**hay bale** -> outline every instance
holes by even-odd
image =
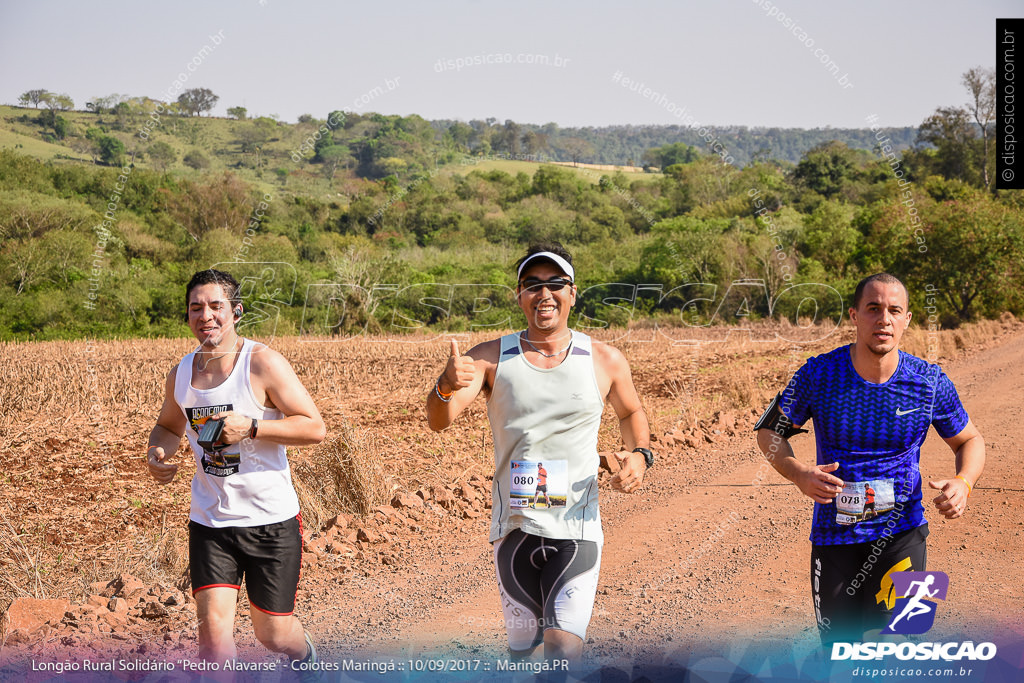
[[[343,425],[334,436],[312,448],[304,450],[293,462],[293,483],[299,499],[305,528],[320,529],[330,519],[341,512],[364,516],[375,506],[382,504],[383,498],[380,455],[364,436]]]

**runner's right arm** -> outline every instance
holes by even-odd
[[[173,480],[178,468],[177,464],[166,462],[177,450],[186,427],[186,419],[174,398],[174,389],[177,365],[169,372],[165,385],[165,397],[157,422],[150,434],[147,453],[147,466],[150,474],[159,484],[168,484]]]
[[[433,431],[441,431],[447,428],[458,415],[478,396],[485,384],[488,351],[498,342],[497,340],[478,345],[464,356],[459,353],[458,343],[455,338],[450,338],[450,351],[445,370],[430,389],[426,403],[428,424]],[[442,400],[441,394],[450,395],[447,401]],[[494,355],[496,364],[497,351]]]
[[[801,492],[819,503],[828,504],[841,492],[844,482],[830,473],[838,469],[838,463],[810,466],[803,463],[797,459],[787,438],[782,437],[770,429],[762,428],[757,431],[757,444],[775,470],[785,478],[797,485]]]
[[[821,504],[828,504],[841,492],[844,482],[832,474],[838,467],[838,463],[811,466],[798,461],[788,440],[792,436],[802,432],[801,425],[794,425],[779,406],[780,396],[778,394],[756,424],[758,446],[774,469],[787,479],[797,485],[801,492]]]

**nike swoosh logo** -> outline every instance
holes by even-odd
[[[903,411],[901,411],[898,407],[896,410],[896,416],[901,416],[920,410],[920,407],[911,410]]]

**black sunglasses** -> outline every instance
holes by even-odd
[[[553,292],[559,291],[564,287],[573,285],[572,280],[564,277],[557,277],[550,280],[541,280],[537,278],[528,278],[520,282],[520,287],[530,291],[539,291],[541,287],[546,287]]]

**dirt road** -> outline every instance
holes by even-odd
[[[858,680],[850,669],[823,671],[810,600],[809,571],[811,503],[764,462],[749,431],[765,397],[792,371],[769,344],[708,346],[698,364],[687,351],[634,342],[619,345],[629,357],[656,434],[658,460],[641,492],[631,497],[601,486],[605,536],[600,585],[585,651],[592,681],[678,680],[685,667],[693,680],[724,681],[748,671],[759,680]],[[436,505],[437,496],[469,481],[486,490],[490,440],[479,405],[441,436],[426,432],[421,402],[447,347],[438,341],[424,351],[412,345],[349,347],[294,346],[290,352],[327,419],[382,441],[391,471],[381,473],[385,492],[399,483],[426,492],[427,503],[396,523],[390,506],[345,524],[334,548],[309,549],[296,610],[329,661],[405,663],[406,672],[359,674],[358,680],[485,680],[505,675],[495,669],[507,653],[487,534],[489,511],[457,501]],[[53,576],[48,596],[71,599],[73,613],[0,648],[0,680],[51,680],[53,672],[31,672],[31,662],[124,657],[177,660],[196,656],[194,607],[178,603],[158,618],[99,614],[111,627],[86,621],[91,581],[113,578],[130,561],[156,564],[146,538],[157,537],[169,559],[182,558],[189,474],[161,489],[146,479],[138,452],[158,403],[159,377],[178,350],[164,342],[140,342],[124,362],[110,362],[111,407],[134,395],[138,417],[102,456],[119,466],[104,466],[88,437],[34,444],[17,432],[0,451],[25,540],[30,529],[46,529],[45,543],[25,546],[45,561],[47,548],[89,561],[68,569],[57,553],[47,566],[65,571],[61,583]],[[929,569],[947,572],[951,588],[928,639],[994,641],[1000,647],[998,660],[959,680],[1019,680],[1024,678],[1024,578],[1020,549],[1024,540],[1024,486],[1016,473],[1024,469],[1021,389],[1024,383],[1024,328],[1010,320],[1000,333],[986,337],[967,354],[942,364],[988,444],[988,463],[965,518],[948,523],[930,509]],[[923,450],[921,468],[924,481],[953,475],[953,455],[933,432]],[[256,662],[276,661],[255,643],[242,599],[236,633],[242,658]],[[157,567],[144,577],[152,598],[139,597],[134,611],[168,591],[175,577]],[[142,354],[151,354],[144,383],[154,396],[137,396],[126,368]],[[477,670],[440,673],[427,668],[437,659],[467,662]],[[681,423],[698,442],[666,444],[665,434]],[[818,353],[850,339],[847,330],[802,351]],[[813,460],[813,435],[793,439],[798,457]],[[101,543],[105,557],[125,545],[126,562],[89,560]],[[601,441],[608,448],[618,436],[608,414]],[[282,669],[240,680],[289,680]],[[687,392],[699,382],[701,398],[715,401],[701,406]],[[73,347],[61,361],[74,382]],[[21,367],[44,355],[27,346]],[[377,539],[356,540],[364,526]],[[129,671],[119,678],[137,680],[147,676]],[[77,583],[83,588],[58,593],[58,588]],[[339,395],[337,387],[361,387]]]
[[[812,504],[765,463],[747,431],[708,449],[660,459],[641,495],[625,496],[603,488],[602,507],[606,537],[598,599],[588,635],[587,653],[592,665],[624,673],[696,662],[697,653],[724,653],[751,641],[763,650],[780,649],[796,659],[819,648],[810,600],[808,539]],[[1024,386],[1024,335],[1016,334],[996,347],[945,367],[989,446],[985,476],[975,489],[967,516],[957,521],[945,521],[930,508],[929,568],[948,573],[952,590],[929,637],[936,640],[957,638],[1020,643],[1024,638],[1021,549],[1024,538],[1024,488],[1018,475],[1024,463],[1019,445],[1024,439],[1020,386]],[[412,564],[350,581],[331,594],[309,600],[310,624],[337,657],[371,653],[400,657],[439,655],[497,658],[506,650],[498,598],[492,575],[486,518],[433,533],[421,542]],[[924,481],[952,476],[955,466],[949,449],[933,431],[923,449],[921,468]],[[813,461],[813,434],[794,439],[798,456]]]

